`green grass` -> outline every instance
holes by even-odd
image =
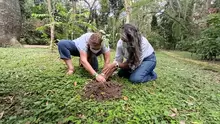
[[[191,53],[182,51],[160,51],[163,53],[169,56],[175,58],[173,59],[177,59],[181,61],[185,61],[191,63],[199,65],[205,70],[209,70],[215,72],[219,72],[220,74],[220,62],[219,60],[215,61],[208,61],[202,60],[198,57],[200,56],[194,55],[191,56]]]
[[[179,123],[184,120],[187,123],[205,123],[220,124],[220,73],[206,70],[199,65],[173,58],[160,51],[156,52],[157,60],[157,64],[156,71],[158,75],[158,80],[138,85],[133,85],[125,79],[120,79],[114,76],[113,80],[123,84],[123,96],[127,96],[129,100],[123,99],[115,101],[98,102],[91,100],[86,100],[81,97],[85,85],[91,78],[86,71],[78,66],[78,58],[72,58],[77,72],[71,76],[65,76],[65,66],[63,62],[59,60],[58,53],[51,53],[46,49],[32,49],[0,48],[0,113],[4,112],[2,119],[0,119],[0,123],[69,123],[67,122],[76,123],[132,123]],[[74,82],[78,83],[74,87]]]
[[[180,57],[185,58],[196,60],[201,60],[201,56],[194,53],[193,55],[192,53],[185,51],[168,51]],[[220,65],[220,56],[218,56],[216,57],[217,61],[210,61],[208,62],[216,64]],[[206,62],[206,60],[202,60],[205,62]]]

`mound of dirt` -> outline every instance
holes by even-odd
[[[94,99],[98,101],[109,100],[117,99],[121,98],[122,85],[118,84],[114,82],[108,81],[105,83],[101,83],[94,81],[92,81],[86,85],[84,91],[85,89],[84,93],[85,91],[84,97],[90,99]]]

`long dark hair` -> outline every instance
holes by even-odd
[[[126,42],[128,46],[127,48],[128,54],[129,52],[128,60],[127,60],[129,65],[135,65],[137,67],[140,63],[141,48],[141,44],[142,36],[138,29],[138,28],[133,25],[129,24],[125,24],[122,28],[121,36],[121,40],[123,40],[123,42]]]

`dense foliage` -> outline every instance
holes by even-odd
[[[52,17],[49,14],[47,8],[48,4],[46,0],[37,0],[34,2],[31,0],[20,0],[23,20],[23,26],[21,42],[27,44],[49,44],[50,35],[50,25],[55,24],[55,39],[75,39],[85,32],[92,31],[104,30],[108,36],[110,47],[115,48],[117,42],[120,37],[120,27],[125,23],[126,15],[125,9],[130,12],[130,23],[132,23],[139,27],[143,35],[147,37],[155,49],[172,49],[189,51],[196,54],[201,55],[202,58],[212,60],[219,55],[219,36],[217,32],[219,31],[219,22],[220,15],[218,14],[220,5],[219,1],[205,0],[164,0],[159,2],[151,0],[141,0],[133,1],[127,0],[130,4],[130,8],[125,8],[124,0],[113,1],[111,0],[97,0],[89,1],[85,0],[81,1],[77,0],[54,0],[52,3]],[[52,23],[51,18],[54,18]]]

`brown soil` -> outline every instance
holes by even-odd
[[[23,45],[24,48],[49,48],[49,46],[45,45]]]
[[[94,99],[98,101],[108,100],[119,99],[120,99],[122,94],[121,95],[122,85],[118,84],[114,82],[108,81],[105,83],[101,83],[94,81],[92,81],[85,86],[85,90],[84,93],[85,91],[84,97],[90,99]]]

